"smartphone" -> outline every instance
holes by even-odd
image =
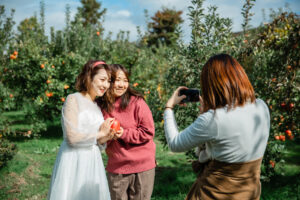
[[[181,101],[181,103],[194,102],[199,102],[200,90],[195,88],[191,88],[193,89],[183,89],[179,90],[179,96],[185,95],[187,97],[185,98]]]

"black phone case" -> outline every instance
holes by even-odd
[[[199,102],[200,91],[198,89],[192,88],[194,89],[181,89],[179,92],[179,96],[185,95],[187,97],[181,101],[181,103],[194,102]]]

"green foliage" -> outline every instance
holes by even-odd
[[[300,40],[299,27],[299,15],[292,13],[282,13],[269,24],[265,25],[262,29],[260,33],[251,40],[248,49],[254,53],[244,59],[253,60],[250,78],[256,90],[258,96],[264,100],[269,106],[271,114],[271,122],[272,122],[270,138],[266,154],[263,161],[267,170],[273,171],[271,161],[276,162],[283,162],[282,157],[283,150],[285,147],[285,140],[293,140],[295,137],[299,139],[299,123],[297,123],[299,117],[299,104],[300,90],[299,86],[300,78],[299,64],[300,56],[300,50],[298,45]]]
[[[5,14],[5,7],[0,4],[0,63],[3,63],[7,56],[7,52],[10,46],[13,42],[12,40],[14,36],[13,31],[13,26],[15,23],[13,19],[14,10],[11,10],[11,14],[8,18]],[[2,116],[4,109],[10,109],[16,106],[16,102],[14,102],[14,97],[9,87],[3,83],[3,75],[8,69],[2,65],[0,65],[0,127],[3,129],[8,129],[10,122]],[[4,140],[5,134],[0,130],[0,168],[6,165],[7,161],[11,159],[16,152],[16,146],[12,143],[5,139]]]
[[[1,138],[3,137],[0,133],[0,169],[6,165],[7,161],[8,161],[16,154],[17,150],[16,145],[12,143],[11,144],[8,140]]]
[[[147,41],[148,46],[156,45],[157,47],[161,44],[166,45],[175,45],[180,36],[180,24],[183,23],[183,19],[181,17],[182,11],[178,11],[171,9],[165,8],[164,7],[162,11],[157,11],[153,17],[151,17],[152,21],[148,23],[148,32],[145,37]]]
[[[242,25],[244,33],[248,30],[250,26],[249,23],[249,22],[251,18],[254,14],[255,13],[250,13],[251,8],[254,6],[254,2],[257,0],[246,0],[244,6],[243,4],[242,12],[241,12],[243,16],[244,20],[243,24]]]
[[[78,10],[77,17],[80,17],[82,22],[85,27],[88,25],[95,25],[99,23],[99,21],[103,16],[106,12],[106,8],[102,9],[104,10],[99,11],[100,8],[101,10],[101,2],[97,2],[96,0],[81,0],[82,7],[78,7]]]
[[[43,35],[43,29],[41,25],[39,23],[37,17],[33,16],[20,22],[19,26],[18,27],[18,33],[19,31],[18,39],[23,42],[32,42],[37,43],[42,42],[37,39],[40,39]]]
[[[8,18],[5,14],[5,7],[2,5],[0,5],[0,56],[1,63],[3,61],[5,53],[6,52],[9,45],[13,41],[11,41],[13,37],[13,26],[15,23],[13,20],[14,10],[11,10],[11,14]],[[0,72],[1,74],[2,72],[2,71]]]
[[[232,31],[231,33],[232,25],[232,21],[228,18],[222,18],[217,12],[217,6],[212,6],[208,7],[208,14],[203,14],[204,10],[198,8],[198,4],[193,7],[189,7],[190,13],[189,15],[192,22],[191,24],[192,32],[192,38],[191,45],[198,48],[204,48],[209,49],[209,47],[211,51],[224,51],[232,47],[233,43],[229,40],[232,39]],[[198,1],[201,2],[203,1]]]

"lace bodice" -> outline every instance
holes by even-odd
[[[93,102],[85,97],[80,93],[69,94],[63,106],[62,111],[62,125],[63,129],[64,139],[70,146],[75,147],[86,147],[91,146],[97,143],[96,140],[100,126],[104,120],[102,113],[100,109],[95,102]]]

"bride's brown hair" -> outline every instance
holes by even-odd
[[[78,75],[76,79],[75,88],[80,92],[84,93],[88,92],[91,88],[91,84],[95,75],[97,74],[100,69],[105,69],[108,75],[109,79],[108,81],[110,82],[111,76],[111,71],[109,66],[102,60],[89,60],[83,67],[80,74]],[[111,96],[107,94],[107,92],[105,92],[105,94],[101,97],[97,97],[95,101],[96,101],[100,108],[105,110],[107,111],[112,109],[112,100]]]

